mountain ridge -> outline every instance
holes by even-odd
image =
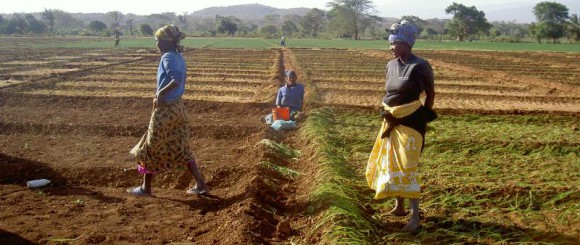
[[[312,9],[300,7],[300,8],[281,9],[260,4],[241,4],[239,5],[235,5],[220,7],[211,7],[196,11],[195,11],[190,14],[191,16],[210,17],[215,17],[216,15],[225,16],[233,16],[237,18],[248,19],[261,19],[268,15],[278,15],[282,16],[287,15],[298,15],[303,16]]]

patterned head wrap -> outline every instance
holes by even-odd
[[[410,45],[409,46],[413,47],[414,46],[417,35],[418,30],[416,26],[409,22],[403,19],[400,23],[396,23],[392,25],[390,29],[386,31],[390,33],[389,38],[389,42],[405,42]]]
[[[185,38],[186,36],[184,33],[180,32],[178,28],[176,26],[172,25],[166,25],[158,29],[155,33],[155,38],[157,39],[169,41],[175,43],[177,47],[179,52],[182,52],[183,48],[183,46],[179,45],[181,40]]]

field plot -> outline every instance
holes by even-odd
[[[580,65],[573,61],[580,57],[577,53],[516,53],[457,51],[436,51],[418,50],[416,54],[430,61],[435,72],[437,99],[436,107],[440,109],[451,109],[489,111],[504,110],[580,112],[580,88],[577,83],[580,79]],[[295,49],[293,53],[315,88],[321,105],[337,105],[357,107],[373,107],[378,105],[384,93],[385,65],[392,55],[384,51],[336,50],[317,50]]]
[[[12,85],[27,81],[50,78],[60,76],[64,74],[71,74],[75,72],[88,71],[95,68],[126,63],[157,56],[153,50],[133,50],[133,52],[120,52],[116,50],[108,49],[10,49],[2,50],[2,54],[0,57],[0,87]]]
[[[196,197],[184,196],[185,189],[191,186],[191,176],[182,172],[164,174],[154,180],[154,198],[134,198],[124,193],[125,188],[140,184],[141,178],[127,153],[146,130],[156,84],[156,73],[159,56],[152,50],[126,50],[111,52],[104,50],[40,50],[21,57],[6,52],[1,59],[4,64],[14,64],[39,60],[40,64],[19,66],[3,71],[12,78],[19,71],[28,71],[45,66],[44,60],[67,54],[65,65],[80,63],[76,70],[57,75],[23,76],[25,83],[8,85],[0,90],[0,186],[0,242],[9,244],[30,241],[36,243],[65,242],[119,244],[134,244],[184,242],[207,244],[263,243],[276,238],[276,228],[285,194],[265,184],[264,171],[268,171],[277,162],[270,160],[268,165],[261,164],[271,144],[262,140],[277,136],[258,121],[272,106],[278,83],[280,53],[276,50],[190,50],[184,54],[188,64],[188,79],[185,101],[189,116],[191,135],[190,143],[212,193],[210,197]],[[52,180],[52,186],[36,191],[27,189],[22,185],[29,179],[46,178]],[[86,57],[97,57],[105,63],[86,65],[82,62],[92,59]],[[283,184],[287,179],[277,179],[275,173],[269,173],[267,180]],[[275,206],[279,213],[269,212]]]
[[[428,59],[434,67],[437,96],[435,104],[440,116],[428,133],[420,170],[425,179],[421,199],[422,230],[412,234],[399,232],[407,219],[385,216],[392,206],[390,201],[373,201],[364,180],[364,166],[380,125],[375,109],[384,94],[385,64],[392,57],[386,50],[344,49],[277,49],[277,41],[257,39],[193,39],[186,39],[196,44],[184,53],[188,66],[185,102],[189,117],[190,143],[211,191],[211,196],[185,196],[184,190],[192,185],[191,176],[182,172],[163,173],[153,179],[154,198],[138,198],[126,195],[125,189],[142,183],[128,152],[146,130],[154,92],[159,54],[153,49],[41,48],[16,51],[0,47],[0,244],[55,243],[86,244],[303,244],[489,244],[519,242],[577,244],[579,233],[579,204],[580,98],[578,53],[449,51],[417,50],[417,55]],[[260,120],[272,107],[283,69],[295,69],[306,88],[306,119],[300,122],[298,131],[275,132]],[[53,184],[42,189],[27,189],[24,184],[28,179],[49,178]]]
[[[414,243],[437,244],[487,244],[520,242],[566,244],[576,244],[578,240],[578,182],[580,139],[578,131],[580,104],[580,92],[575,80],[580,66],[571,61],[579,56],[575,53],[518,53],[417,50],[416,54],[429,60],[434,67],[437,96],[435,106],[441,117],[432,124],[428,134],[420,168],[424,181],[421,200],[422,229],[413,235],[399,231],[408,220],[387,215],[394,205],[393,200],[375,201],[364,179],[364,169],[380,124],[380,119],[374,110],[384,94],[385,78],[384,66],[391,56],[385,51],[334,49],[292,49],[290,53],[310,88],[313,107],[320,107],[311,113],[301,133],[311,144],[316,145],[313,155],[318,156],[313,176],[318,177],[308,182],[312,187],[310,198],[312,206],[324,208],[316,213],[313,243],[338,244],[401,244]],[[523,68],[531,65],[535,59],[538,67]]]
[[[443,114],[432,124],[426,138],[426,147],[422,155],[419,169],[423,180],[420,202],[422,228],[417,233],[400,232],[409,218],[387,215],[394,207],[394,199],[372,200],[374,192],[368,188],[364,175],[369,153],[381,123],[376,113],[357,109],[342,109],[325,107],[312,112],[302,133],[316,146],[317,164],[312,194],[313,206],[319,205],[327,208],[317,212],[317,242],[332,244],[494,244],[502,243],[563,244],[577,244],[579,235],[580,167],[580,134],[576,126],[580,121],[579,116],[487,115],[465,114],[461,115]]]

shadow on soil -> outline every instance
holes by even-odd
[[[61,196],[74,195],[82,195],[89,196],[104,203],[117,203],[123,201],[123,199],[110,197],[106,196],[99,192],[80,187],[66,185],[69,181],[58,171],[52,168],[46,163],[31,160],[12,156],[0,153],[0,180],[0,184],[8,184],[25,185],[27,181],[37,179],[48,179],[52,182],[48,186],[43,187],[43,191],[48,194]]]
[[[578,238],[554,232],[544,232],[533,229],[520,227],[513,225],[507,225],[491,222],[483,222],[463,219],[453,220],[448,217],[428,217],[423,220],[423,224],[419,231],[412,233],[405,233],[400,231],[406,223],[393,219],[393,221],[384,221],[379,225],[383,232],[382,238],[391,241],[394,239],[400,241],[420,241],[424,243],[437,244],[459,243],[464,244],[477,244],[490,242],[494,243],[498,242],[503,243],[526,242],[536,243],[577,244]],[[482,238],[490,238],[485,241],[481,241]],[[390,219],[389,217],[384,219]]]
[[[23,245],[30,245],[39,244],[34,242],[33,242],[19,236],[19,235],[0,229],[0,244],[4,244]]]
[[[3,171],[0,171],[0,184],[13,184],[24,185],[27,181],[37,179],[50,179],[52,185],[62,185],[66,184],[66,179],[58,172],[51,168],[48,164],[23,158],[16,157],[0,153],[0,167]]]

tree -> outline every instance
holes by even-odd
[[[116,31],[119,29],[121,20],[122,20],[123,16],[123,15],[121,12],[117,11],[112,11],[107,13],[112,22],[110,26],[110,29],[114,31]]]
[[[107,27],[108,26],[104,23],[100,21],[91,21],[88,26],[90,30],[96,32],[100,32],[104,31]]]
[[[6,33],[5,32],[5,28],[6,22],[2,16],[0,14],[0,34]]]
[[[306,13],[306,14],[300,23],[303,33],[309,36],[314,37],[315,37],[321,32],[326,20],[326,13],[322,10],[315,8],[307,13]]]
[[[132,37],[133,33],[133,19],[129,19],[126,21],[126,25],[129,30],[129,35],[131,35]]]
[[[569,41],[570,42],[575,41],[579,41],[580,39],[580,21],[577,14],[574,14],[570,16],[569,22],[566,23],[566,35]]]
[[[539,22],[533,27],[537,29],[534,32],[539,39],[544,38],[551,38],[553,44],[558,39],[564,36],[565,32],[565,21],[569,18],[568,13],[568,8],[560,3],[552,2],[540,2],[533,7],[533,12]]]
[[[238,20],[233,17],[226,17],[217,15],[216,18],[216,28],[219,33],[226,33],[231,36],[232,36],[236,33],[238,29],[238,25],[235,23],[240,21]]]
[[[401,17],[401,20],[405,20],[413,24],[417,27],[418,31],[417,36],[421,35],[419,34],[426,28],[424,27],[428,25],[428,22],[416,16],[410,15],[406,15]]]
[[[426,30],[427,34],[431,40],[432,39],[433,39],[435,35],[439,34],[437,32],[437,31],[432,28],[427,28]]]
[[[565,32],[564,25],[553,23],[555,22],[549,21],[543,21],[541,22],[536,24],[535,27],[536,28],[535,33],[536,34],[538,39],[545,38],[550,38],[552,39],[552,43],[556,43],[556,40],[561,37],[563,37]]]
[[[188,29],[187,12],[185,12],[181,15],[177,16],[178,21],[180,24],[179,28],[181,29],[179,30],[184,30]]]
[[[39,21],[31,14],[28,14],[24,16],[27,23],[27,25],[26,32],[35,33],[37,34],[46,32],[47,28],[47,26],[43,23]]]
[[[289,20],[286,20],[282,26],[282,32],[286,34],[287,35],[291,36],[293,33],[298,32],[298,28],[296,24],[293,22]]]
[[[11,19],[7,21],[5,28],[5,34],[11,35],[12,34],[24,34],[25,31],[28,25],[26,21],[21,15],[17,14],[15,14]]]
[[[492,26],[488,22],[483,11],[478,11],[475,6],[467,7],[461,4],[454,3],[445,9],[445,13],[454,15],[453,19],[447,25],[450,34],[456,36],[457,41],[462,41],[470,35],[476,34],[480,32],[488,32]]]
[[[51,10],[55,18],[55,24],[54,28],[58,30],[59,29],[84,28],[85,24],[80,20],[75,18],[70,14],[61,10],[55,9]]]
[[[554,2],[541,2],[537,4],[533,7],[533,12],[539,22],[546,21],[551,21],[557,23],[563,23],[569,18],[568,13],[568,8],[564,5]]]
[[[160,27],[165,25],[169,23],[173,23],[176,17],[174,12],[165,12],[165,13],[157,14],[152,14],[148,16],[147,15],[148,23],[150,23],[152,27],[153,26]]]
[[[274,38],[278,33],[278,29],[275,25],[269,24],[271,25],[266,25],[261,28],[260,31],[260,32],[268,38]]]
[[[280,15],[276,14],[269,14],[264,16],[264,22],[267,24],[276,25],[274,26],[279,26],[280,20]]]
[[[376,15],[377,12],[371,0],[333,0],[332,2],[328,2],[327,6],[332,8],[332,12],[336,14],[332,21],[337,25],[342,27],[345,31],[351,33],[355,40],[359,40],[359,34],[364,31],[365,27],[382,19]]]
[[[148,24],[141,24],[138,28],[139,33],[143,36],[152,36],[154,31],[153,31],[152,27]]]
[[[54,30],[55,22],[55,17],[52,10],[50,9],[45,9],[43,13],[42,14],[42,19],[47,22],[47,23],[50,28],[49,30],[50,34],[53,34]]]
[[[251,23],[245,22],[241,22],[240,24],[239,22],[238,34],[241,34],[247,36],[252,33],[253,33],[258,29],[258,25]]]

